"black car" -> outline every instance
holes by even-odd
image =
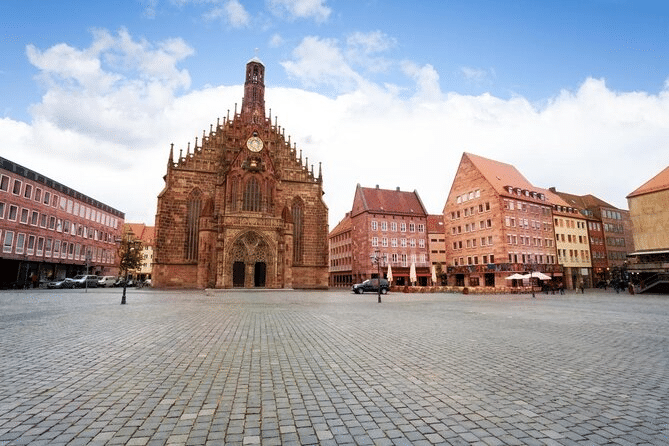
[[[69,278],[65,278],[60,280],[48,282],[47,284],[47,288],[52,289],[73,288],[73,279]]]
[[[375,292],[379,292],[379,280],[375,278],[366,280],[362,283],[353,285],[352,291],[357,294],[361,294],[366,291]],[[388,291],[390,286],[388,280],[381,278],[380,289],[381,294],[386,294]]]

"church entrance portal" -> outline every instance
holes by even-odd
[[[268,279],[273,273],[267,270],[274,257],[272,254],[270,247],[261,235],[253,231],[249,231],[241,235],[234,241],[230,254],[228,266],[226,269],[232,273],[232,286],[236,288],[241,287],[248,288],[268,286]],[[271,281],[269,285],[272,286]]]

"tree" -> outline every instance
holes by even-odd
[[[120,260],[119,265],[119,271],[122,277],[127,277],[128,271],[140,268],[142,257],[142,245],[141,240],[133,239],[126,233],[121,241],[118,250],[118,255]]]
[[[435,266],[435,274],[438,279],[439,279],[441,285],[442,282],[443,284],[444,278],[443,267],[441,263],[436,263]]]

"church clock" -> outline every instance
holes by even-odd
[[[260,152],[263,148],[263,144],[262,140],[258,137],[254,136],[248,139],[246,144],[248,149],[253,152]]]

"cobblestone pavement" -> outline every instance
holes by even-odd
[[[127,306],[120,306],[120,290],[0,291],[0,445],[222,445],[429,445],[594,445],[669,444],[669,297],[592,292],[583,295],[487,296],[444,294],[389,294],[378,305],[375,294],[356,296],[347,291],[172,292],[129,290]]]

